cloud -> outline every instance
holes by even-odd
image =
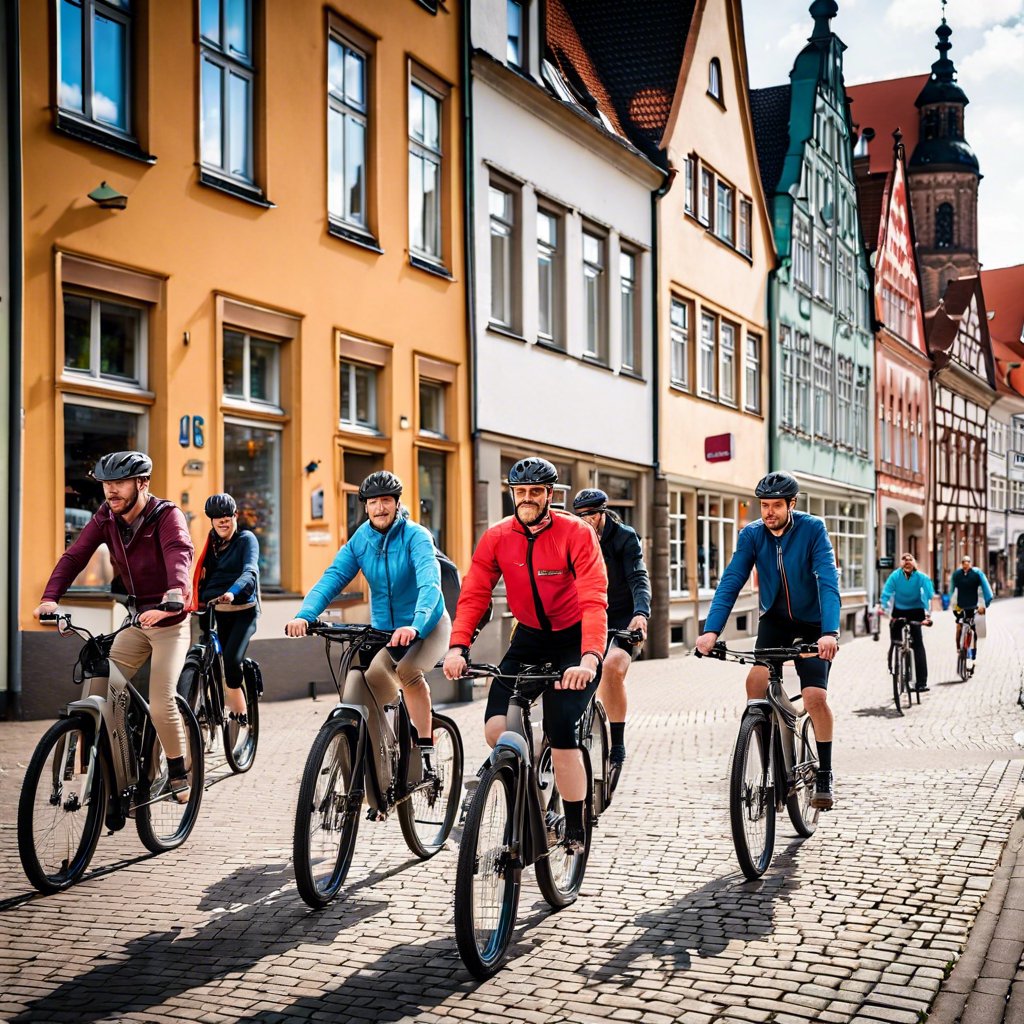
[[[981,46],[963,58],[959,68],[963,77],[971,81],[979,81],[992,75],[1004,72],[1019,75],[1024,74],[1024,21],[1011,26],[997,26],[986,31]]]
[[[810,36],[814,25],[805,20],[791,24],[788,30],[776,41],[776,48],[793,58],[800,52]]]
[[[1024,13],[1024,0],[954,0],[948,7],[946,13],[947,20],[953,29],[983,28],[1008,22]],[[885,23],[894,28],[917,28],[923,25],[938,25],[937,6],[934,0],[894,0],[885,13]]]

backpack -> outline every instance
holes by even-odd
[[[461,579],[459,571],[455,563],[439,547],[434,539],[435,554],[439,565],[441,577],[441,587],[445,608],[453,624],[455,619],[457,606],[461,590]],[[480,621],[475,628],[473,636],[474,640],[491,619],[494,602],[490,602]]]

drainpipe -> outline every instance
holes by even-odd
[[[18,0],[8,0],[5,6],[5,20],[7,115],[9,253],[9,413],[8,562],[7,680],[6,715],[7,719],[20,719],[22,715],[22,646],[19,616],[21,529],[20,482],[22,478],[22,343],[23,236],[21,170],[22,153],[21,146],[20,36]]]

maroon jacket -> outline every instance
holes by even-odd
[[[115,588],[135,597],[137,610],[141,612],[155,608],[163,602],[166,591],[178,589],[187,603],[190,592],[190,572],[193,555],[193,547],[183,513],[173,502],[151,496],[142,512],[142,523],[127,545],[123,542],[118,524],[108,505],[104,503],[59,560],[46,586],[43,601],[59,601],[85,567],[100,544],[106,543],[120,583]],[[161,621],[160,626],[169,626],[183,621],[188,611]]]

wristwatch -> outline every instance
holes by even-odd
[[[830,636],[838,640],[840,635],[838,629],[833,631],[826,631],[821,634],[823,636]]]
[[[468,660],[470,651],[469,647],[465,645],[457,645],[459,644],[450,646],[449,651],[453,651],[458,650],[461,654],[463,658]]]

